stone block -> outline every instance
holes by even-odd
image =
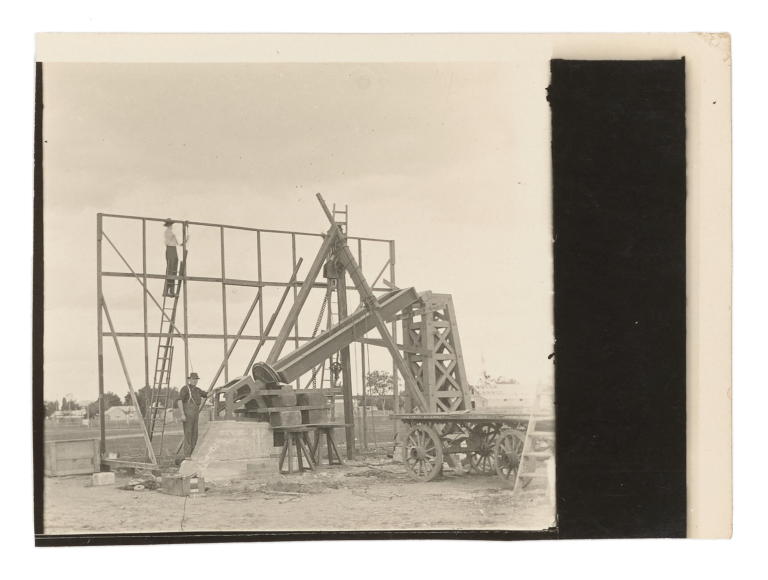
[[[115,485],[115,472],[98,472],[92,474],[92,486],[98,486]]]

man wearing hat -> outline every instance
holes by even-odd
[[[164,221],[165,230],[164,233],[164,238],[166,249],[166,259],[167,265],[166,276],[177,276],[179,261],[177,249],[179,242],[173,230],[173,221],[169,218]],[[177,284],[175,279],[168,278],[162,295],[170,297],[175,297]],[[186,239],[181,243],[186,243]]]
[[[200,409],[204,400],[208,396],[206,392],[197,387],[199,377],[196,372],[192,372],[189,376],[186,384],[180,390],[177,406],[179,410],[183,427],[184,439],[183,445],[184,457],[188,459],[191,455],[197,442],[198,434],[198,422]]]

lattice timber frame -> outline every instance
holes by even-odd
[[[402,315],[403,337],[405,358],[419,388],[426,400],[427,412],[448,412],[468,409],[470,399],[454,307],[451,296],[447,294],[424,293],[419,302],[406,308]]]

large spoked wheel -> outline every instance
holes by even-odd
[[[443,452],[440,439],[435,430],[426,425],[415,425],[407,434],[404,447],[405,455],[405,464],[411,477],[419,481],[427,482],[433,479],[440,473],[443,463]]]
[[[501,433],[495,444],[494,451],[496,472],[502,480],[510,485],[514,485],[518,470],[520,466],[524,442],[523,436],[519,432],[512,430],[506,430]]]
[[[469,458],[470,466],[474,472],[485,474],[489,474],[494,472],[496,463],[494,453],[494,447],[498,432],[496,428],[492,425],[484,424],[477,424],[471,430],[468,440]]]

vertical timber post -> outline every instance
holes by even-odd
[[[189,354],[188,331],[188,305],[187,282],[187,264],[188,254],[187,247],[188,225],[185,221],[183,225],[183,242],[182,283],[184,300],[183,319],[184,345],[184,357],[185,369],[184,380],[185,384],[189,373]],[[169,389],[170,387],[170,376],[169,378]]]
[[[392,365],[393,410],[394,413],[400,413],[399,385],[397,365],[393,358]],[[389,240],[389,270],[390,283],[392,288],[396,288],[395,271],[395,244],[394,240]],[[399,444],[400,440],[400,431],[401,425],[399,420],[394,420],[394,426],[393,424],[395,445]],[[391,331],[394,342],[397,344],[398,339],[397,332],[397,323],[394,319],[391,325]]]
[[[228,331],[227,322],[227,311],[226,288],[225,277],[226,279],[225,256],[225,244],[224,227],[220,225],[220,250],[221,272],[222,284],[221,282],[222,300],[222,311],[223,333],[224,337],[223,342],[225,361],[224,371],[225,383],[229,383],[229,376],[228,371],[229,367],[228,354],[228,342],[227,335]]]
[[[100,453],[102,457],[106,452],[105,417],[104,384],[103,336],[103,328],[102,305],[103,296],[102,291],[102,227],[103,217],[101,213],[97,213],[97,247],[96,251],[97,273],[97,345],[98,367],[98,391],[99,395],[98,399],[100,432]]]
[[[291,232],[292,266],[295,270],[297,261],[296,240],[296,234]],[[294,330],[294,348],[298,350],[299,344],[299,318],[297,315],[295,324],[293,328]],[[296,301],[298,290],[295,284],[293,287],[294,302]],[[300,378],[296,377],[296,388],[300,390]]]
[[[143,340],[145,368],[145,386],[149,388],[149,363],[148,330],[148,312],[147,293],[142,291],[143,303]],[[145,289],[147,285],[147,250],[146,227],[146,219],[142,218],[142,276]],[[151,390],[150,393],[149,391],[151,401]]]
[[[366,382],[366,364],[365,343],[361,341],[359,343],[361,358],[360,357],[361,365],[361,389],[362,395],[361,400],[363,401],[362,416],[362,424],[361,428],[362,436],[362,445],[364,449],[368,450],[367,419],[367,407],[368,407]]]
[[[367,409],[366,368],[366,364],[365,345],[363,341],[359,341],[361,369],[361,401],[363,401],[361,419],[361,445],[363,449],[368,450],[367,423]],[[363,265],[362,258],[362,240],[358,238],[357,243],[358,265],[362,272]]]
[[[262,257],[261,234],[260,229],[257,233],[257,279],[262,289],[261,283],[263,282],[262,277]],[[260,341],[264,340],[265,333],[264,324],[264,316],[263,305],[264,301],[263,299],[259,301],[258,309],[259,315],[259,331]],[[247,368],[245,374],[248,374],[250,368],[250,364],[248,370]],[[294,277],[296,273],[294,268]]]
[[[345,434],[348,459],[353,459],[355,454],[355,423],[352,393],[352,378],[350,360],[350,351],[349,344],[341,349],[340,361],[342,368],[342,382],[344,413]],[[337,282],[338,316],[339,322],[345,319],[348,314],[346,286],[346,271],[342,269],[339,273],[339,277]]]

